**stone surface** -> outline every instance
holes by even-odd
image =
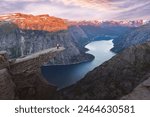
[[[16,59],[11,61],[10,59],[10,68],[9,70],[13,75],[22,73],[26,72],[31,73],[35,71],[39,70],[40,67],[44,64],[48,63],[49,60],[53,58],[59,53],[60,53],[66,49],[62,47],[58,48],[60,49],[54,48],[53,48],[41,51],[25,57]]]
[[[135,88],[132,92],[127,95],[122,97],[121,99],[124,100],[138,100],[136,99],[141,100],[150,100],[150,78],[147,79],[147,80],[143,82]]]
[[[7,69],[1,69],[0,72],[0,99],[4,100],[2,99],[9,100],[7,99],[11,100],[9,99],[15,99],[15,83],[13,82],[11,77],[10,74],[9,74]]]
[[[0,51],[0,69],[2,69],[9,66],[8,57],[7,52],[5,51]]]
[[[53,85],[48,83],[42,76],[40,73],[40,72],[36,71],[34,72],[27,73],[29,72],[27,72],[14,75],[12,75],[12,78],[14,82],[16,85],[15,91],[16,95],[16,99],[31,100],[40,100],[38,99],[42,100],[46,99],[51,100],[49,99],[54,99],[53,97],[57,92],[57,87],[53,86]]]
[[[0,99],[10,99],[8,100],[15,99],[54,99],[53,96],[56,95],[57,91],[57,87],[53,86],[53,85],[48,83],[42,76],[40,70],[41,65],[48,62],[51,59],[64,50],[63,46],[62,48],[61,46],[59,49],[55,48],[48,49],[37,53],[32,54],[32,55],[21,58],[19,58],[15,60],[9,60],[9,65],[4,67],[3,69],[0,69]],[[4,55],[4,52],[1,52],[1,55]]]

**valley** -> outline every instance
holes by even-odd
[[[149,52],[150,45],[149,43],[150,27],[149,23],[144,23],[144,20],[134,21],[71,21],[47,15],[35,15],[16,13],[3,16],[0,16],[0,52],[0,63],[3,63],[3,51],[7,52],[9,60],[5,64],[1,64],[0,69],[1,79],[6,79],[8,81],[2,80],[0,82],[2,84],[9,85],[13,87],[12,89],[18,91],[9,94],[7,99],[130,99],[137,99],[136,94],[133,98],[132,94],[128,95],[130,93],[134,93],[134,89],[149,78],[149,60],[150,50]],[[34,54],[51,48],[55,48],[59,43],[59,46],[64,48],[64,50],[56,55],[50,58],[38,66],[38,62],[33,62],[32,66],[33,70],[36,69],[33,73],[27,63],[27,69],[25,68],[26,64],[19,64],[19,68],[21,65],[21,73],[15,74],[12,78],[11,75],[20,69],[9,72],[11,63],[19,59],[23,59],[30,56],[34,56]],[[45,90],[43,97],[39,97],[41,91]],[[37,87],[41,82],[43,89],[41,90]],[[46,92],[52,94],[53,91],[54,95],[46,96]],[[49,89],[43,86],[48,83]],[[4,96],[0,99],[5,99],[5,94]],[[52,92],[48,90],[52,88]],[[20,85],[24,83],[23,87]],[[10,87],[6,87],[10,90]]]
[[[112,40],[108,40],[110,41],[96,41],[92,42],[85,46],[88,50],[86,53],[90,54],[94,56],[94,59],[91,61],[87,61],[80,63],[65,65],[54,65],[50,66],[49,64],[42,66],[41,70],[43,75],[46,79],[50,83],[54,84],[60,89],[67,87],[74,84],[83,78],[87,73],[107,60],[108,60],[116,54],[110,51],[110,50],[113,46]],[[97,51],[98,50],[100,51]],[[57,74],[58,73],[60,74]]]

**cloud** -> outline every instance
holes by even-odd
[[[144,4],[150,3],[150,1],[148,0],[141,0],[143,1],[139,0],[55,0],[58,2],[62,2],[66,5],[77,5],[77,6],[89,8],[94,9],[101,11],[104,10],[108,11],[108,10],[112,11],[110,10],[119,11],[125,11],[133,9],[140,6]]]
[[[9,2],[19,2],[19,0],[2,0],[0,1]],[[24,1],[29,2],[36,2],[40,0],[21,0],[22,2],[26,2]]]
[[[133,19],[131,20],[138,19],[150,19],[150,14],[149,16],[150,12],[150,3],[146,3],[148,4],[144,4],[135,8],[128,11],[123,12],[119,14],[117,14],[119,15],[113,18],[116,19],[123,19],[121,20],[126,19]]]
[[[35,14],[45,14],[45,13],[59,17],[71,19],[97,19],[130,19],[147,18],[149,17],[150,5],[150,1],[148,0],[1,0],[0,14],[8,13],[19,12]]]

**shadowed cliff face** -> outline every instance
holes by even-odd
[[[54,86],[48,83],[42,76],[40,70],[41,65],[42,65],[46,62],[47,62],[58,54],[65,49],[61,47],[58,49],[54,48],[45,50],[41,52],[36,53],[29,56],[27,56],[23,58],[19,58],[15,60],[9,60],[9,58],[7,58],[7,53],[5,52],[0,52],[0,88],[0,99],[53,99],[53,97],[57,92],[57,87]]]
[[[114,40],[114,48],[112,50],[115,52],[120,52],[126,48],[127,48],[133,45],[140,44],[144,43],[150,40],[150,24],[146,24],[146,25],[136,28],[133,30],[119,37],[118,39]]]
[[[117,55],[108,61],[96,68],[92,71],[87,74],[83,79],[74,85],[70,87],[64,89],[60,91],[61,94],[63,98],[61,99],[118,99],[123,96],[129,93],[138,85],[145,80],[150,77],[150,41],[146,43],[141,45],[134,46],[127,49],[120,54]],[[138,97],[133,98],[138,100]]]

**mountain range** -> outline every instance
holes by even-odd
[[[94,40],[100,39],[108,39],[115,38],[123,34],[133,28],[135,26],[131,26],[129,22],[125,25],[124,25],[120,22],[112,22],[114,21],[100,23],[94,22],[95,23],[90,22],[86,23],[84,21],[82,22],[72,22],[62,19],[54,17],[47,15],[40,15],[36,16],[32,15],[17,13],[14,14],[11,14],[0,16],[0,50],[7,50],[11,58],[14,58],[28,55],[39,51],[45,49],[52,47],[54,47],[58,44],[65,47],[66,49],[63,54],[59,55],[51,63],[60,64],[67,64],[74,63],[91,59],[92,58],[94,58],[89,55],[83,53],[87,50],[85,50],[84,45]]]
[[[66,51],[64,51],[49,61],[49,64],[68,64],[84,62],[93,60],[95,58],[93,56],[85,53],[87,49],[83,47],[88,43],[97,40],[106,40],[113,39],[114,46],[111,50],[117,53],[117,55],[96,68],[92,71],[87,74],[83,79],[72,86],[66,88],[59,91],[55,91],[56,96],[55,99],[132,99],[138,99],[137,93],[136,93],[143,82],[148,84],[150,62],[150,25],[149,21],[140,20],[136,21],[70,21],[63,19],[54,17],[47,15],[40,15],[36,16],[27,14],[15,13],[16,14],[11,14],[0,16],[0,51],[6,50],[12,60],[14,60],[19,57],[24,57],[43,50],[54,47],[58,44],[64,47]],[[142,91],[149,91],[147,84]],[[27,80],[30,79],[27,75]],[[141,100],[145,97],[140,97]],[[27,84],[27,89],[29,88]],[[14,81],[17,82],[17,80]]]

